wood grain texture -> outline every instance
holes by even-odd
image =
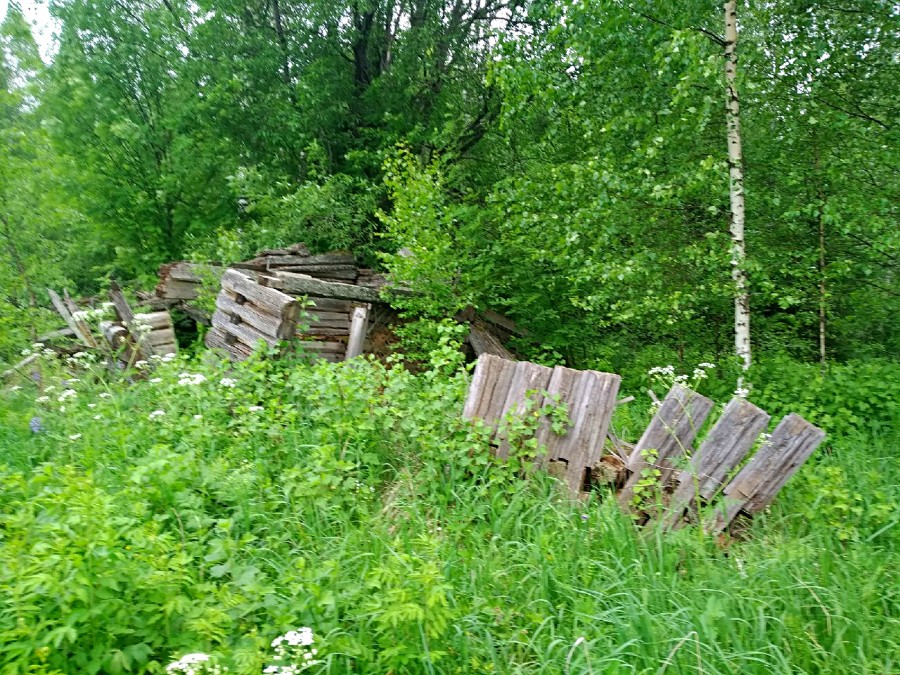
[[[653,466],[662,472],[658,482],[661,487],[666,487],[669,483],[673,472],[672,461],[683,454],[686,449],[690,448],[699,430],[707,418],[713,407],[713,401],[685,387],[676,384],[672,387],[628,458],[627,467],[631,474],[617,497],[621,506],[626,507],[630,505],[634,496],[634,488],[642,478],[642,472],[647,466],[646,451],[652,449],[657,451],[657,457]]]
[[[296,299],[291,296],[276,289],[264,287],[244,274],[232,269],[227,269],[222,277],[222,288],[235,294],[240,295],[266,313],[278,317],[283,321],[291,321],[296,322],[300,310],[300,306]]]
[[[514,362],[513,373],[503,401],[500,407],[497,418],[500,422],[508,415],[519,416],[523,414],[528,404],[529,400],[533,401],[535,410],[539,410],[543,401],[543,393],[549,382],[553,369],[525,361]],[[499,442],[495,455],[502,460],[508,457],[510,448],[506,435],[501,428],[496,437]],[[502,392],[498,392],[498,399],[502,396]]]
[[[248,324],[232,321],[231,316],[217,309],[212,316],[212,326],[219,329],[225,333],[232,335],[238,340],[251,348],[255,347],[259,340],[262,340],[270,346],[275,347],[279,346],[280,340],[269,335],[263,333]]]
[[[214,326],[206,334],[204,342],[208,348],[224,351],[232,360],[243,360],[249,357],[252,352],[252,348],[240,342],[229,342],[227,339],[228,334]]]
[[[133,315],[133,321],[149,326],[152,329],[159,329],[170,328],[173,326],[171,317],[168,311],[156,311],[158,312],[138,313]]]
[[[63,319],[69,328],[79,339],[84,344],[89,347],[96,347],[96,344],[89,332],[85,333],[83,326],[83,322],[77,322],[60,296],[53,290],[48,288],[47,291],[53,305],[56,310]]]
[[[362,302],[380,302],[379,293],[375,290],[344,283],[325,281],[294,273],[277,271],[274,276],[280,281],[284,292],[299,295],[307,295],[342,300],[350,300]]]
[[[768,414],[743,398],[737,397],[732,399],[691,460],[689,469],[679,473],[676,486],[670,502],[666,523],[672,525],[678,523],[685,509],[692,505],[695,499],[710,500],[723,485],[729,474],[743,459],[752,447],[757,437],[766,427],[770,419]]]
[[[726,487],[723,492],[723,499],[712,520],[707,526],[707,530],[716,533],[723,531],[741,510],[751,515],[766,508],[781,489],[825,439],[825,432],[814,426],[798,415],[792,413],[783,418],[769,439]]]
[[[491,331],[488,326],[480,322],[476,322],[471,327],[467,340],[472,347],[477,357],[483,354],[492,354],[510,360],[515,360],[515,356],[503,345],[498,336]]]
[[[220,292],[216,300],[216,309],[231,317],[236,316],[244,323],[254,328],[265,335],[277,340],[290,338],[293,334],[293,325],[289,322],[284,322],[281,317],[266,313],[262,308],[250,302],[239,303],[226,292]],[[290,335],[283,337],[280,333],[286,324],[291,331]]]
[[[281,255],[265,256],[268,269],[272,270],[280,267],[289,266],[308,267],[318,265],[355,265],[355,257],[353,254],[344,252],[332,252],[323,254],[309,255]]]
[[[469,419],[481,419],[486,425],[494,426],[498,420],[515,370],[515,362],[511,361],[489,354],[485,354],[478,358],[464,409],[464,418]]]

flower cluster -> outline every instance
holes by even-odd
[[[220,380],[220,385],[227,388],[234,388],[236,385],[236,380],[227,377]]]
[[[166,415],[164,414],[166,414],[164,410],[158,409],[159,410],[155,410],[148,415],[148,419],[153,420]]]
[[[312,648],[314,637],[312,629],[308,627],[302,627],[298,630],[292,630],[274,639],[271,644],[275,652],[276,658],[281,661],[294,661],[292,663],[267,665],[262,672],[267,675],[295,675],[301,671],[322,662],[315,658],[318,652],[317,648]]]
[[[183,656],[179,659],[166,666],[166,672],[172,674],[178,673],[184,675],[220,675],[228,672],[228,668],[212,663],[209,655],[202,653],[191,653]]]
[[[198,385],[206,381],[206,377],[204,375],[197,373],[195,374],[184,372],[179,374],[179,379],[178,384],[181,386],[193,386]]]
[[[153,354],[149,358],[150,361],[166,363],[170,362],[176,358],[177,358],[177,354],[171,352],[164,355]]]

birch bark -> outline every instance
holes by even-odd
[[[725,45],[726,121],[728,140],[728,152],[731,216],[730,220],[732,276],[735,288],[735,350],[746,371],[751,363],[749,294],[747,285],[746,260],[744,232],[745,215],[743,167],[740,127],[740,107],[736,80],[737,72],[737,33],[736,0],[727,0],[724,5],[725,21]]]

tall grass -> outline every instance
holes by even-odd
[[[483,435],[458,419],[468,378],[449,356],[419,375],[369,362],[311,365],[255,360],[236,368],[210,360],[162,364],[141,381],[114,380],[90,365],[69,385],[48,365],[43,382],[56,387],[46,403],[34,403],[43,393],[27,383],[0,403],[0,673],[162,672],[168,662],[189,651],[211,652],[234,672],[261,673],[272,637],[305,624],[317,631],[323,673],[889,673],[900,663],[900,592],[898,556],[896,433],[854,431],[831,441],[738,541],[712,539],[692,528],[673,533],[637,528],[601,493],[582,503],[565,499],[553,479],[539,474],[526,482],[490,461]],[[632,436],[640,427],[639,415],[617,421]],[[56,399],[67,385],[78,393],[61,402]],[[203,382],[185,384],[184,372],[205,377]],[[35,416],[42,418],[37,434],[28,428]]]

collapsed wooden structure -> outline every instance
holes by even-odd
[[[676,383],[662,401],[643,435],[621,464],[621,483],[617,496],[621,507],[676,529],[703,509],[710,514],[704,525],[709,532],[722,533],[741,512],[750,516],[764,509],[824,439],[825,433],[794,413],[784,417],[770,436],[762,436],[771,416],[742,397],[734,397],[706,433],[697,451],[691,450],[715,404],[710,399]],[[530,401],[538,409],[557,401],[567,404],[571,424],[564,434],[556,434],[544,416],[534,436],[547,453],[538,459],[538,465],[552,470],[557,463],[555,474],[562,476],[573,496],[590,488],[595,467],[604,459],[607,433],[615,406],[619,380],[618,375],[556,367],[552,369],[526,362],[515,362],[487,354],[479,357],[464,409],[466,419],[479,420],[490,428],[497,457],[505,458],[509,448],[504,446],[505,422],[523,411]]]

